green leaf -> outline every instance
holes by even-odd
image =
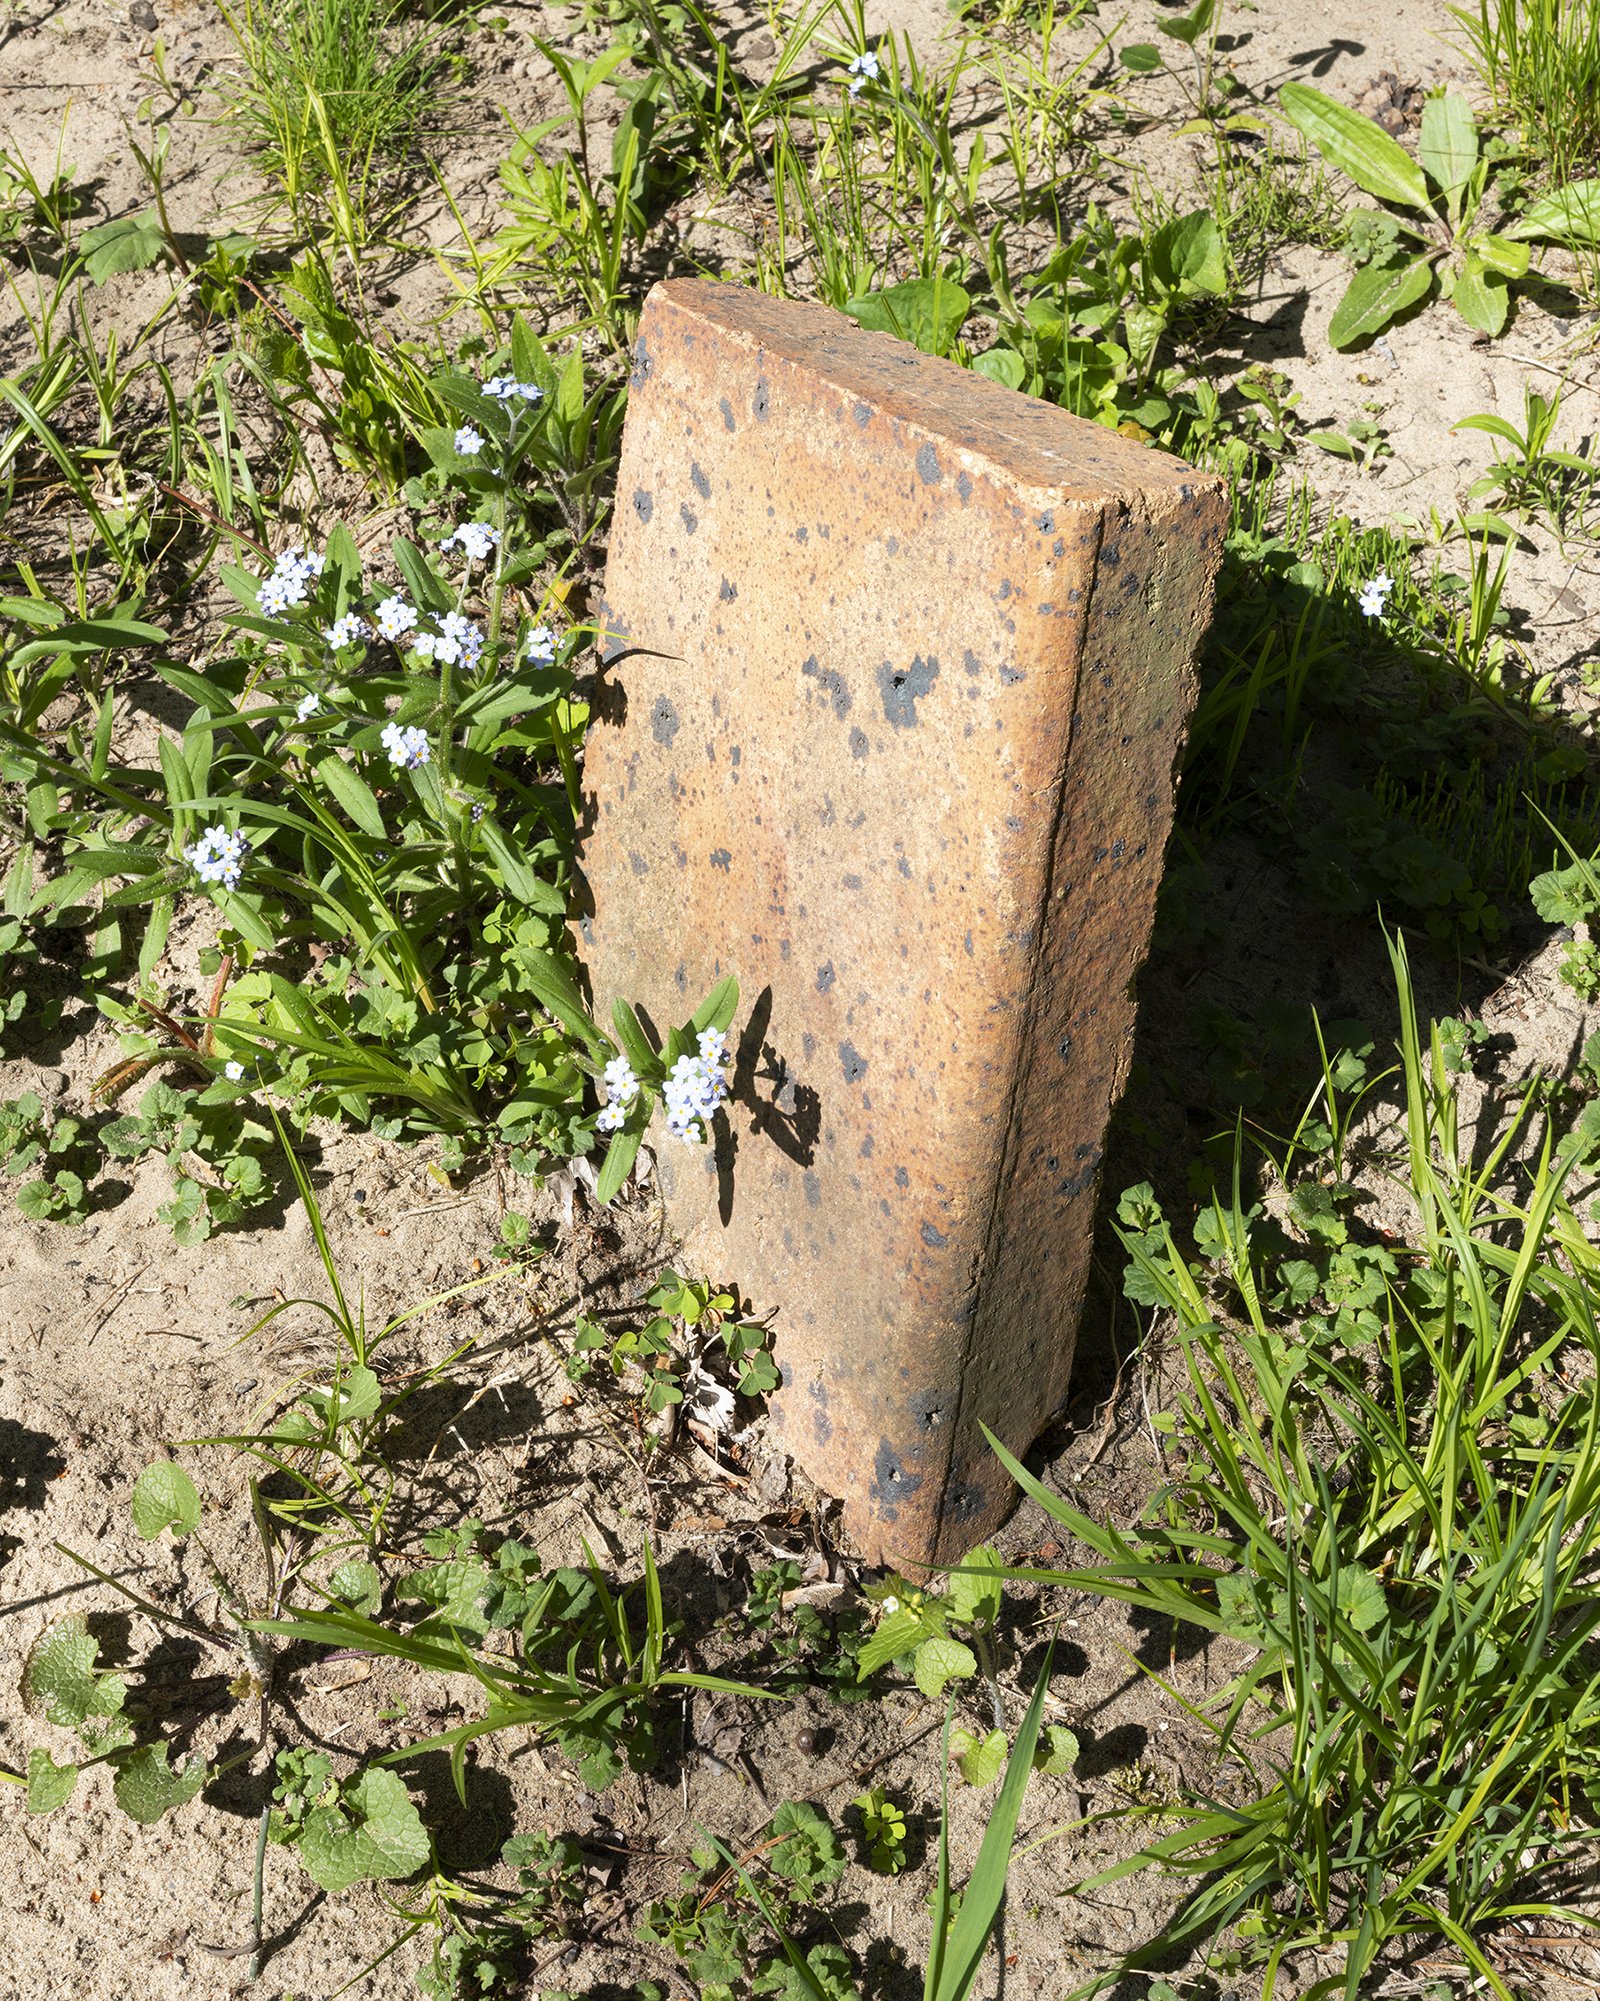
[[[1191,12],[1175,21],[1164,21],[1159,24],[1159,30],[1163,35],[1176,40],[1191,48],[1209,31],[1215,10],[1216,0],[1198,0]]]
[[[75,1787],[79,1771],[78,1765],[71,1762],[58,1766],[43,1747],[35,1747],[30,1751],[28,1759],[26,1804],[29,1815],[43,1815],[54,1811],[69,1799]]]
[[[950,1753],[955,1757],[965,1782],[977,1788],[986,1787],[994,1781],[1005,1762],[1008,1748],[1004,1731],[995,1728],[982,1738],[963,1728],[957,1728],[950,1733]]]
[[[1600,178],[1569,183],[1534,202],[1520,217],[1502,229],[1501,234],[1512,239],[1544,238],[1600,245]]]
[[[1279,102],[1288,120],[1325,158],[1371,195],[1405,208],[1426,209],[1429,205],[1428,189],[1422,170],[1399,145],[1372,120],[1303,83],[1289,82],[1281,86]]]
[[[114,275],[151,268],[168,248],[153,212],[147,211],[138,216],[121,218],[100,225],[84,233],[78,242],[88,274],[97,287]]]
[[[930,1700],[939,1700],[947,1683],[952,1678],[964,1680],[972,1678],[977,1673],[977,1660],[972,1650],[963,1643],[937,1634],[923,1642],[916,1654],[913,1672],[918,1689]]]
[[[1465,254],[1454,287],[1453,302],[1467,323],[1482,333],[1497,337],[1503,330],[1509,313],[1509,286],[1504,276],[1488,268],[1477,252],[1469,250]]]
[[[1447,197],[1456,197],[1466,185],[1479,156],[1478,138],[1471,108],[1465,99],[1451,91],[1442,97],[1429,97],[1423,107],[1419,150],[1423,167]]]
[[[1198,293],[1221,297],[1227,291],[1228,279],[1226,251],[1216,222],[1208,210],[1198,210],[1162,225],[1151,240],[1150,255],[1155,274],[1167,288],[1189,296]]]
[[[176,1462],[158,1461],[146,1466],[136,1480],[130,1509],[134,1525],[143,1540],[152,1541],[169,1525],[177,1538],[186,1535],[198,1525],[201,1511],[200,1496],[190,1476]]]
[[[858,1679],[863,1680],[876,1669],[906,1653],[921,1640],[927,1638],[932,1630],[928,1621],[919,1613],[906,1609],[899,1609],[882,1619],[870,1639],[865,1642],[858,1655]]]
[[[884,332],[909,341],[924,352],[935,355],[948,355],[971,309],[971,296],[953,280],[940,276],[912,280],[846,301],[843,311],[865,329]]]
[[[1160,50],[1157,46],[1146,43],[1138,43],[1124,47],[1120,53],[1121,65],[1132,74],[1148,74],[1161,70],[1164,66]]]
[[[1378,334],[1402,312],[1428,294],[1434,276],[1427,257],[1406,259],[1403,254],[1358,270],[1334,313],[1329,328],[1330,345],[1342,349]]]
[[[609,1205],[626,1181],[635,1163],[644,1136],[639,1132],[620,1131],[613,1136],[608,1147],[605,1161],[597,1178],[595,1190],[596,1203],[602,1207]]]
[[[168,1769],[169,1746],[163,1741],[144,1745],[118,1758],[113,1790],[118,1805],[137,1823],[152,1824],[196,1795],[206,1783],[209,1769],[205,1760],[196,1753],[178,1773]]]
[[[360,830],[379,840],[387,839],[387,829],[379,803],[365,780],[335,752],[318,758],[312,768],[316,781],[326,788]]]
[[[844,1871],[847,1860],[828,1817],[808,1802],[790,1800],[779,1806],[771,1820],[772,1833],[784,1838],[766,1854],[772,1872],[797,1884],[810,1893],[837,1879]]]
[[[342,1785],[338,1804],[316,1808],[306,1819],[298,1845],[307,1872],[321,1889],[334,1894],[359,1881],[404,1879],[423,1867],[429,1859],[430,1845],[418,1812],[397,1774],[384,1768],[375,1766]]]
[[[331,1595],[358,1613],[370,1615],[377,1611],[381,1597],[381,1580],[376,1567],[368,1561],[350,1560],[338,1565],[328,1579],[327,1588]]]
[[[1027,365],[1022,356],[1009,347],[996,346],[975,357],[971,364],[972,372],[1000,382],[1015,390],[1022,390],[1028,375]]]
[[[1081,1748],[1077,1735],[1065,1726],[1054,1724],[1045,1727],[1042,1742],[1035,1748],[1033,1766],[1036,1771],[1049,1775],[1063,1775],[1069,1772],[1079,1757]]]
[[[22,1695],[25,1708],[32,1714],[43,1714],[48,1722],[77,1729],[90,1717],[113,1717],[121,1711],[127,1694],[126,1683],[116,1675],[95,1675],[98,1647],[81,1614],[70,1614],[46,1630],[26,1657],[22,1678]]]
[[[1526,275],[1531,258],[1527,244],[1513,242],[1505,236],[1490,233],[1473,238],[1470,247],[1475,249],[1489,268],[1513,279]]]
[[[999,1615],[1001,1600],[1001,1581],[998,1575],[983,1572],[998,1572],[1003,1562],[1000,1553],[994,1545],[979,1545],[963,1559],[963,1567],[949,1574],[946,1580],[946,1592],[951,1615],[960,1622],[967,1624],[992,1625]]]

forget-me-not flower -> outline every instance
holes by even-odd
[[[320,711],[320,696],[313,690],[303,696],[297,706],[295,713],[297,722],[303,724]]]
[[[376,609],[374,620],[377,631],[385,640],[398,641],[415,628],[418,621],[417,611],[401,596],[394,594],[383,601]]]
[[[249,843],[241,833],[231,832],[223,826],[217,825],[204,830],[200,838],[184,851],[184,857],[195,870],[201,882],[209,886],[218,884],[230,891],[238,888]]]
[[[537,667],[547,667],[553,665],[559,649],[559,638],[549,625],[538,625],[530,630],[525,641],[525,655],[530,664]]]
[[[1384,614],[1388,598],[1394,588],[1394,582],[1385,571],[1361,586],[1359,597],[1359,608],[1366,617],[1378,617]]]
[[[878,57],[874,52],[864,51],[853,57],[847,66],[847,74],[850,78],[849,91],[852,96],[857,96],[869,82],[875,82],[879,79],[880,69]]]
[[[454,439],[454,448],[457,454],[463,456],[475,456],[481,451],[485,441],[481,433],[468,424],[457,429]]]
[[[608,1095],[608,1101],[597,1117],[597,1131],[610,1133],[621,1128],[628,1111],[637,1099],[640,1087],[638,1078],[625,1057],[619,1055],[606,1064],[603,1076]]]
[[[384,726],[380,739],[392,763],[400,769],[411,770],[430,762],[431,748],[426,732],[418,726],[404,726],[392,721]]]
[[[354,645],[368,636],[368,628],[364,620],[354,613],[345,613],[330,626],[324,629],[324,637],[328,645],[336,651]]]
[[[447,550],[458,545],[469,561],[487,561],[501,538],[501,530],[481,522],[469,522],[462,525],[441,540],[441,550]]]
[[[229,1082],[239,1082],[244,1078],[245,1072],[243,1064],[236,1060],[229,1060],[224,1067],[224,1074]]]
[[[484,395],[506,403],[516,398],[530,405],[542,401],[544,392],[538,384],[519,380],[508,374],[489,378],[483,385]]]

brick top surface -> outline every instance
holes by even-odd
[[[1018,485],[1045,488],[1056,503],[1084,500],[1100,503],[1126,495],[1193,490],[1198,476],[1192,466],[1141,441],[1133,440],[891,337],[854,326],[825,306],[768,296],[733,284],[683,278],[664,282],[652,291],[649,333],[659,334],[671,318],[699,323],[720,341],[735,341],[810,370],[817,378],[938,441],[959,448]],[[636,373],[654,365],[645,340],[636,356]],[[693,326],[683,325],[678,337],[693,340]]]

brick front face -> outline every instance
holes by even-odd
[[[606,583],[604,666],[587,748],[584,955],[603,1022],[614,998],[633,999],[664,1036],[727,971],[742,982],[732,1102],[704,1150],[652,1133],[667,1210],[693,1264],[778,1310],[776,1421],[786,1450],[845,1506],[847,1527],[870,1560],[951,1561],[997,1523],[1011,1495],[979,1424],[1023,1451],[1064,1401],[1083,1296],[1104,1129],[1130,1060],[1133,976],[1148,944],[1184,723],[1226,515],[1221,486],[1167,457],[816,308],[693,280],[656,288],[641,320]]]

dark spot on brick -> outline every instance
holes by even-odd
[[[725,849],[712,850],[709,858],[712,866],[725,874],[730,872],[731,864],[731,852]]]
[[[1063,538],[1057,537],[1052,546],[1052,556],[1058,560],[1065,556],[1065,543]]]
[[[645,489],[637,489],[633,497],[633,506],[642,525],[649,525],[653,512],[653,496]]]
[[[897,554],[899,545],[898,537],[892,534],[885,540],[885,551],[891,557]]]
[[[827,992],[834,983],[836,978],[835,969],[831,961],[818,968],[816,976],[816,988],[819,993]]]
[[[875,1138],[870,1132],[864,1136],[859,1149],[860,1157],[865,1158],[869,1157],[873,1154],[875,1147]]]
[[[758,422],[767,422],[770,410],[770,386],[763,376],[758,381],[752,403],[753,412]]]
[[[937,484],[943,476],[936,449],[931,441],[921,446],[916,453],[915,461],[917,471],[924,484]]]
[[[1020,834],[1023,830],[1023,822],[1018,816],[1006,816],[1005,825],[1010,832]]]
[[[868,1065],[848,1040],[839,1045],[839,1056],[846,1083],[853,1084],[857,1082],[867,1073]]]
[[[835,715],[842,720],[852,708],[852,698],[848,685],[837,669],[823,669],[813,654],[802,663],[802,675],[815,680],[830,699]]]
[[[889,1441],[884,1438],[877,1451],[874,1462],[874,1475],[869,1487],[869,1494],[884,1520],[891,1523],[897,1519],[899,1505],[911,1499],[923,1483],[923,1475],[906,1473]]]
[[[628,858],[631,871],[636,876],[642,876],[649,873],[649,863],[636,851],[628,850]]]
[[[932,1249],[943,1249],[948,1243],[948,1234],[940,1232],[931,1222],[923,1222],[920,1233],[922,1240],[926,1246]]]
[[[1048,511],[1041,514],[1037,519],[1037,524],[1040,530],[1047,534],[1053,534],[1055,527],[1055,518],[1053,512]]]
[[[737,597],[737,587],[725,577],[722,577],[719,588],[719,596],[722,601],[732,603]]]
[[[908,668],[898,669],[886,662],[879,669],[878,678],[886,719],[895,728],[915,727],[918,721],[915,703],[928,694],[939,673],[937,657],[916,655]]]
[[[1070,1060],[1073,1046],[1072,1035],[1068,1034],[1063,1036],[1058,1045],[1058,1054],[1063,1061]]]
[[[902,877],[909,879],[912,873],[911,866],[908,859],[902,855],[898,862],[898,870]]]
[[[806,1203],[813,1208],[820,1208],[822,1201],[822,1191],[819,1178],[814,1171],[806,1171],[803,1176],[803,1186]]]
[[[691,483],[702,500],[710,499],[711,485],[709,479],[697,462],[692,461],[690,471]]]
[[[842,886],[853,892],[859,892],[863,887],[863,880],[859,874],[847,873],[841,877]]]
[[[645,339],[641,336],[635,344],[631,377],[632,386],[639,387],[648,379],[654,365]]]
[[[694,534],[698,527],[698,518],[696,513],[684,502],[680,507],[680,515],[682,519],[687,533]]]
[[[1003,685],[1013,685],[1023,682],[1026,677],[1024,670],[1002,663],[999,667],[999,675]]]
[[[970,497],[973,489],[972,482],[968,474],[963,470],[957,474],[956,487],[960,499],[964,504]]]
[[[809,531],[806,525],[802,524],[794,530],[794,538],[798,544],[805,544],[809,538]]]
[[[870,423],[872,415],[871,407],[863,402],[857,402],[853,409],[853,418],[858,427],[864,428]]]
[[[742,747],[738,745],[732,745],[729,751],[730,763],[737,768],[742,760]]]
[[[802,1050],[804,1058],[809,1061],[813,1058],[816,1048],[815,1036],[808,1031],[802,1034]]]
[[[736,431],[736,419],[730,401],[726,398],[721,398],[719,406],[723,417],[725,428],[730,433]]]
[[[867,737],[862,729],[858,727],[853,727],[850,733],[849,742],[852,755],[856,758],[865,758],[868,753],[869,746]]]
[[[970,676],[978,676],[981,671],[981,662],[973,651],[969,648],[964,650],[963,663],[965,672]]]
[[[679,719],[676,709],[667,696],[661,695],[652,709],[652,733],[656,741],[664,746],[670,746],[679,728]]]
[[[970,929],[965,932],[963,943],[966,954],[970,957],[974,956],[974,948],[973,935]]]
[[[904,1189],[909,1186],[909,1174],[904,1166],[898,1166],[895,1170],[894,1178],[898,1188]]]

